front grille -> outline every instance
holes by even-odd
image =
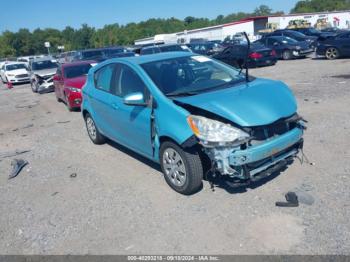
[[[54,76],[52,75],[46,75],[41,77],[46,80]]]
[[[27,74],[19,74],[21,75],[16,75],[15,78],[25,78],[30,76]]]
[[[253,139],[250,142],[249,146],[257,145],[262,143],[268,139],[271,138],[282,135],[288,132],[297,127],[300,117],[296,114],[291,117],[286,119],[282,119],[275,122],[269,125],[260,126],[256,127],[252,127],[247,130]]]

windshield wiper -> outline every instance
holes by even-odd
[[[167,97],[173,97],[186,96],[190,96],[198,94],[198,92],[193,92],[188,91],[184,92],[171,92],[166,94]]]

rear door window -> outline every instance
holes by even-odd
[[[112,84],[113,82],[112,80],[114,75],[115,69],[115,64],[110,64],[103,67],[96,72],[95,73],[94,77],[95,85],[96,88],[107,92],[110,92],[112,88]]]

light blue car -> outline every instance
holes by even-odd
[[[186,52],[173,52],[145,56],[121,58],[108,60],[92,68],[89,72],[87,82],[83,89],[83,97],[82,112],[90,139],[96,144],[102,144],[108,138],[160,164],[166,181],[176,191],[183,194],[193,194],[201,188],[203,178],[210,174],[219,174],[236,181],[245,182],[254,181],[287,167],[303,147],[303,131],[305,127],[303,120],[298,115],[296,101],[290,89],[282,82],[250,77],[248,79],[239,71],[227,65],[207,57]]]

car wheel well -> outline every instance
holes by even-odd
[[[89,115],[89,112],[85,109],[84,109],[82,113],[84,118],[84,120],[88,113]]]
[[[159,139],[160,145],[165,142],[172,142],[180,146],[178,142],[177,142],[173,139],[170,137],[166,136],[163,136],[159,137]]]

